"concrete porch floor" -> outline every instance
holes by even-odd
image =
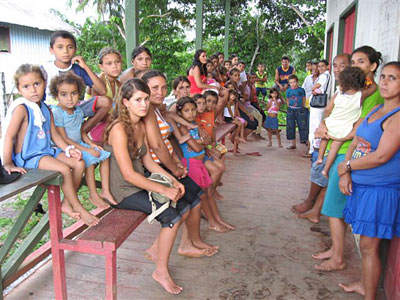
[[[220,246],[220,251],[216,256],[195,259],[178,256],[176,243],[170,259],[170,270],[175,281],[185,288],[180,295],[174,296],[168,294],[150,277],[154,267],[152,262],[145,259],[143,253],[151,244],[159,229],[159,224],[149,225],[145,220],[118,251],[118,284],[117,291],[119,299],[291,299],[363,299],[358,295],[345,293],[336,285],[340,282],[352,282],[360,277],[360,260],[352,235],[348,233],[345,248],[347,267],[342,271],[327,273],[315,271],[313,266],[319,262],[311,258],[311,254],[329,248],[330,242],[327,219],[322,216],[320,224],[312,224],[305,220],[296,219],[290,210],[290,206],[306,198],[309,187],[309,160],[301,156],[305,150],[305,145],[298,145],[297,151],[277,148],[275,138],[273,148],[267,148],[265,141],[250,141],[245,145],[240,146],[242,154],[235,156],[227,154],[227,170],[223,178],[224,185],[218,189],[226,198],[218,203],[222,216],[229,222],[237,226],[237,230],[226,233],[218,233],[207,230],[206,222],[202,220],[201,232],[206,241]],[[104,259],[98,256],[66,252],[67,283],[69,299],[104,299],[105,278]],[[15,289],[7,295],[6,300],[23,299],[54,299],[52,276],[52,263],[49,261]],[[253,150],[262,153],[261,157],[242,155]],[[289,145],[282,132],[283,144]],[[381,290],[378,299],[385,299]]]

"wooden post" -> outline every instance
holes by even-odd
[[[65,261],[64,250],[59,248],[59,242],[63,239],[62,224],[61,207],[60,194],[60,190],[59,186],[52,185],[48,187],[48,210],[50,226],[50,232],[51,246],[53,265],[53,280],[55,295],[55,300],[67,300],[66,274],[65,271]]]
[[[230,23],[231,5],[231,0],[225,0],[225,28],[224,47],[224,53],[225,59],[228,59],[229,51],[229,29]]]
[[[202,47],[203,35],[202,37],[203,31],[203,0],[196,0],[196,50],[201,49]]]
[[[131,65],[131,53],[133,49],[139,45],[139,0],[125,0],[125,19],[126,41],[126,52],[127,66],[130,67]]]

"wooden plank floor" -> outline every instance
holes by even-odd
[[[296,151],[276,148],[266,148],[266,141],[252,141],[241,147],[241,153],[257,151],[262,153],[261,157],[227,155],[227,170],[223,178],[224,186],[219,189],[226,199],[218,202],[223,217],[229,222],[237,226],[237,230],[222,234],[208,231],[204,220],[202,220],[202,235],[206,241],[220,246],[220,252],[212,258],[189,259],[178,255],[176,242],[170,261],[171,273],[177,283],[185,288],[181,295],[173,296],[168,294],[150,277],[154,267],[152,263],[144,258],[143,252],[151,244],[159,229],[158,224],[149,225],[146,221],[134,232],[118,251],[118,299],[125,299],[322,299],[361,299],[359,295],[345,293],[336,285],[340,282],[351,282],[359,278],[360,261],[352,236],[348,234],[346,244],[346,258],[349,266],[343,271],[327,273],[315,271],[312,267],[318,262],[311,258],[311,254],[329,247],[329,231],[326,217],[322,217],[320,224],[314,225],[304,220],[296,219],[290,211],[291,205],[298,202],[307,196],[309,185],[309,160],[301,157],[305,149],[302,144]],[[67,282],[69,299],[103,299],[105,271],[103,257],[76,253],[67,253]],[[6,300],[23,299],[53,299],[52,267],[51,260],[9,294]]]

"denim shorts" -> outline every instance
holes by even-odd
[[[140,211],[148,215],[152,214],[152,206],[149,200],[149,196],[148,191],[143,190],[129,196],[125,198],[117,205],[113,205],[114,208],[133,210]],[[176,208],[169,207],[156,217],[156,220],[160,223],[163,228],[168,227],[172,228],[176,223],[180,221],[183,214],[187,212],[190,208],[190,204],[181,198],[176,204]],[[163,205],[155,200],[153,200],[156,205],[157,209]]]
[[[316,164],[316,160],[313,162],[312,163],[310,174],[310,181],[316,184],[321,187],[327,187],[328,183],[328,178],[322,175],[322,170],[324,169],[326,161],[326,157],[325,156],[322,164]],[[318,152],[314,151],[312,157],[312,158],[315,157],[314,153],[316,152],[318,155]],[[315,156],[318,157],[318,156],[319,155]]]
[[[183,197],[181,199],[186,201],[186,202],[190,204],[190,208],[193,208],[199,204],[200,204],[200,196],[204,193],[202,189],[188,176],[185,177],[180,179],[177,179],[180,183],[184,185],[185,189],[185,193]],[[172,175],[170,171],[163,165],[160,165],[163,169]]]
[[[84,118],[89,117],[89,118],[94,116],[96,112],[96,107],[95,109],[98,99],[98,95],[87,100],[84,100],[80,101],[79,106],[82,110],[84,114]]]

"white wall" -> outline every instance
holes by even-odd
[[[339,23],[340,15],[350,6],[354,3],[358,3],[355,30],[355,38],[354,49],[364,45],[368,45],[374,48],[378,51],[382,53],[383,57],[384,63],[393,60],[400,60],[400,0],[360,0],[356,1],[352,0],[327,0],[327,11],[326,32],[334,25],[333,46],[333,57],[337,54],[339,30]]]
[[[6,92],[10,94],[13,84],[13,76],[17,68],[23,63],[42,64],[46,61],[50,60],[51,58],[49,51],[49,44],[51,31],[44,30],[40,30],[28,27],[11,24],[0,23],[0,26],[7,26],[10,30],[11,53],[0,53],[0,71],[5,72],[6,80]]]

